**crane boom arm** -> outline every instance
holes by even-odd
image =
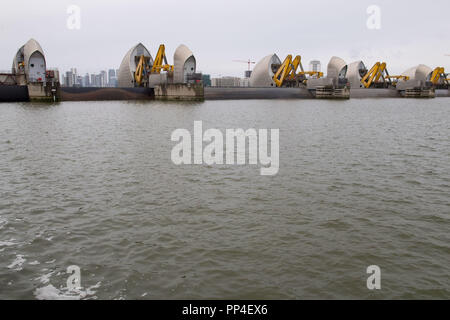
[[[145,67],[145,59],[144,55],[141,55],[135,73],[135,82],[140,86],[142,83]]]
[[[151,73],[155,73],[159,74],[162,70],[165,71],[173,71],[173,65],[168,65],[167,60],[165,53],[165,47],[162,43],[159,47],[158,51],[153,64],[152,68]]]
[[[433,71],[431,75],[430,80],[434,85],[438,84],[440,79],[446,79],[443,81],[447,81],[445,73],[445,69],[442,67],[436,67]]]
[[[282,86],[285,80],[294,80],[297,76],[302,75],[311,75],[309,76],[317,75],[319,78],[323,76],[323,72],[313,71],[305,71],[301,62],[301,56],[297,55],[293,60],[292,55],[288,55],[284,61],[275,73],[273,80],[278,87]],[[297,74],[297,68],[300,68],[300,70]]]
[[[287,74],[287,78],[294,78],[296,74],[297,69],[300,65],[300,68],[303,72],[303,67],[301,63],[301,58],[298,54],[290,64],[289,67],[289,73]]]
[[[384,82],[385,78],[384,74],[386,70],[386,63],[384,62],[382,63],[381,63],[376,76],[375,78],[375,82],[377,82],[381,79],[379,78],[382,78]]]
[[[387,78],[394,79],[401,79],[405,81],[409,80],[410,78],[409,76],[397,75],[393,76],[387,76]]]
[[[277,71],[273,77],[273,80],[277,86],[277,87],[281,87],[288,74],[291,72],[292,56],[293,55],[288,55]]]
[[[361,81],[365,88],[369,88],[373,82],[379,71],[381,64],[380,62],[376,62],[375,64],[366,74],[361,80]]]

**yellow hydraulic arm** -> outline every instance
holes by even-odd
[[[386,64],[384,61],[380,66],[376,77],[375,78],[375,82],[379,82],[380,78],[382,77],[384,82],[385,78]]]
[[[405,81],[410,79],[410,77],[409,76],[405,76],[400,75],[396,76],[387,76],[387,78],[397,79],[401,79]]]
[[[154,73],[158,73],[158,74],[162,71],[173,71],[173,65],[168,65],[167,60],[165,53],[165,47],[162,43],[159,47],[157,54],[155,58],[151,72]]]
[[[319,78],[324,75],[320,72],[310,71],[304,71],[301,61],[301,56],[297,55],[292,61],[292,55],[288,55],[277,71],[273,77],[274,82],[276,83],[277,87],[281,87],[286,79],[294,79],[298,75],[306,75],[304,74],[313,75],[318,75]],[[297,69],[300,67],[301,72],[297,73]]]
[[[273,77],[273,79],[277,87],[281,87],[284,81],[287,77],[292,71],[292,55],[288,55],[283,62]]]
[[[438,83],[441,78],[445,80],[443,81],[448,81],[448,79],[446,79],[445,69],[442,67],[436,67],[433,71],[430,80],[434,85],[438,84]]]
[[[144,74],[146,67],[146,60],[144,55],[141,55],[135,73],[135,81],[138,86],[141,86]]]
[[[372,84],[378,82],[381,77],[383,77],[383,81],[385,77],[384,75],[386,70],[386,64],[384,61],[383,63],[377,62],[367,73],[362,79],[361,81],[363,84],[365,88],[369,88]]]
[[[287,78],[294,78],[296,74],[297,68],[300,67],[303,73],[303,67],[301,63],[301,58],[298,54],[290,64],[290,69],[288,75],[287,73]]]
[[[320,78],[323,77],[323,72],[315,71],[302,71],[304,72],[299,72],[299,74],[303,74],[310,75],[310,76],[317,75],[319,79]]]

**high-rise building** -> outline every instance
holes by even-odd
[[[310,62],[310,71],[319,72],[321,72],[321,62],[318,60],[313,60],[311,61]]]
[[[71,68],[71,74],[72,78],[71,82],[71,86],[76,86],[78,84],[78,80],[77,69],[75,68]]]
[[[74,83],[74,77],[72,71],[68,71],[66,72],[65,81],[65,85],[68,87],[73,87]]]
[[[60,85],[63,87],[66,86],[65,82],[66,76],[65,78],[64,73],[61,79]]]
[[[88,73],[87,72],[83,78],[83,81],[82,86],[85,87],[89,87],[90,85],[90,77]]]
[[[202,81],[204,86],[207,87],[211,86],[211,79],[209,74],[203,74],[202,77]]]
[[[109,69],[108,72],[108,86],[110,87],[114,87],[115,85],[116,71],[113,69]]]
[[[108,81],[107,72],[103,70],[100,73],[101,80],[100,81],[100,87],[106,87],[108,83]]]
[[[102,74],[98,74],[96,75],[95,76],[95,81],[96,87],[103,87],[103,78]]]
[[[83,77],[81,76],[77,76],[77,78],[75,86],[80,87],[84,86],[83,85]]]

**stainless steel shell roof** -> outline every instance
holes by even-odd
[[[273,80],[274,74],[272,70],[272,64],[281,64],[279,57],[275,54],[270,54],[259,61],[255,66],[251,74],[250,79],[250,87],[274,87],[276,86]]]
[[[18,50],[13,60],[12,71],[15,74],[19,69],[18,65],[20,62],[24,62],[25,71],[26,75],[28,75],[29,69],[29,62],[30,58],[33,54],[37,52],[42,55],[45,63],[45,56],[41,46],[40,45],[35,39],[30,39],[29,41]]]
[[[174,55],[174,75],[173,79],[174,83],[183,83],[185,80],[184,74],[185,70],[185,63],[189,60],[193,60],[194,68],[194,72],[195,74],[196,62],[196,61],[192,51],[186,46],[182,44],[176,48]]]
[[[429,78],[430,74],[434,71],[429,67],[425,65],[421,64],[419,65],[411,68],[402,73],[401,75],[406,76],[408,76],[410,80],[418,80],[425,81],[429,80]]]
[[[362,78],[361,76],[361,72],[362,70],[366,70],[366,68],[363,62],[361,61],[356,61],[349,64],[348,63],[347,74],[346,76],[350,84],[351,88],[360,88],[364,86],[361,82]]]
[[[345,61],[339,57],[333,56],[328,64],[327,71],[327,75],[325,75],[329,78],[334,78],[345,77],[346,75],[346,70],[347,65]]]
[[[118,87],[134,87],[134,73],[136,70],[136,62],[135,57],[143,55],[150,57],[150,64],[153,65],[153,59],[150,53],[145,46],[141,42],[130,49],[126,54],[123,59],[119,68],[118,74],[117,79],[118,77]]]

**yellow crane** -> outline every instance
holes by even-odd
[[[385,83],[387,82],[395,86],[397,82],[392,82],[391,79],[400,80],[400,79],[406,81],[410,79],[409,76],[399,75],[390,75],[387,69],[387,64],[384,62],[376,62],[372,68],[365,74],[361,81],[365,88],[369,88],[373,85],[379,83]],[[379,80],[382,79],[382,81]]]
[[[144,79],[146,74],[148,74],[149,68],[149,63],[150,57],[147,57],[143,55],[141,55],[138,62],[135,73],[135,83],[139,86],[143,85]]]
[[[304,71],[301,61],[301,56],[297,55],[293,60],[291,54],[289,54],[277,70],[273,76],[273,80],[277,86],[277,87],[281,87],[286,80],[295,80],[298,76],[311,75],[309,76],[317,75],[319,78],[323,76],[323,72],[311,71]],[[299,66],[301,71],[297,72]]]
[[[296,70],[300,61],[299,56],[295,56],[297,57],[292,62],[292,55],[288,55],[278,69],[273,77],[274,82],[276,83],[277,87],[281,87],[283,83],[288,76],[292,76],[293,72],[295,75],[295,70]],[[294,65],[295,62],[295,67]]]
[[[398,75],[396,76],[388,76],[385,78],[390,78],[399,80],[400,79],[404,80],[405,81],[410,79],[410,77],[408,76]]]
[[[165,53],[165,45],[163,44],[162,43],[159,47],[158,51],[153,64],[152,68],[151,73],[155,73],[158,74],[162,71],[173,72],[173,65],[168,65],[167,60]]]
[[[448,76],[445,74],[445,70],[444,67],[436,67],[433,71],[431,75],[430,80],[434,86],[435,85],[438,84],[440,79],[442,79],[446,82],[449,80],[445,78]]]
[[[380,79],[381,78],[382,78],[384,83],[386,76],[388,76],[386,68],[386,64],[385,62],[379,63],[381,62],[376,62],[374,65],[366,74],[361,80],[361,81],[365,88],[369,88],[373,83],[378,83]]]

